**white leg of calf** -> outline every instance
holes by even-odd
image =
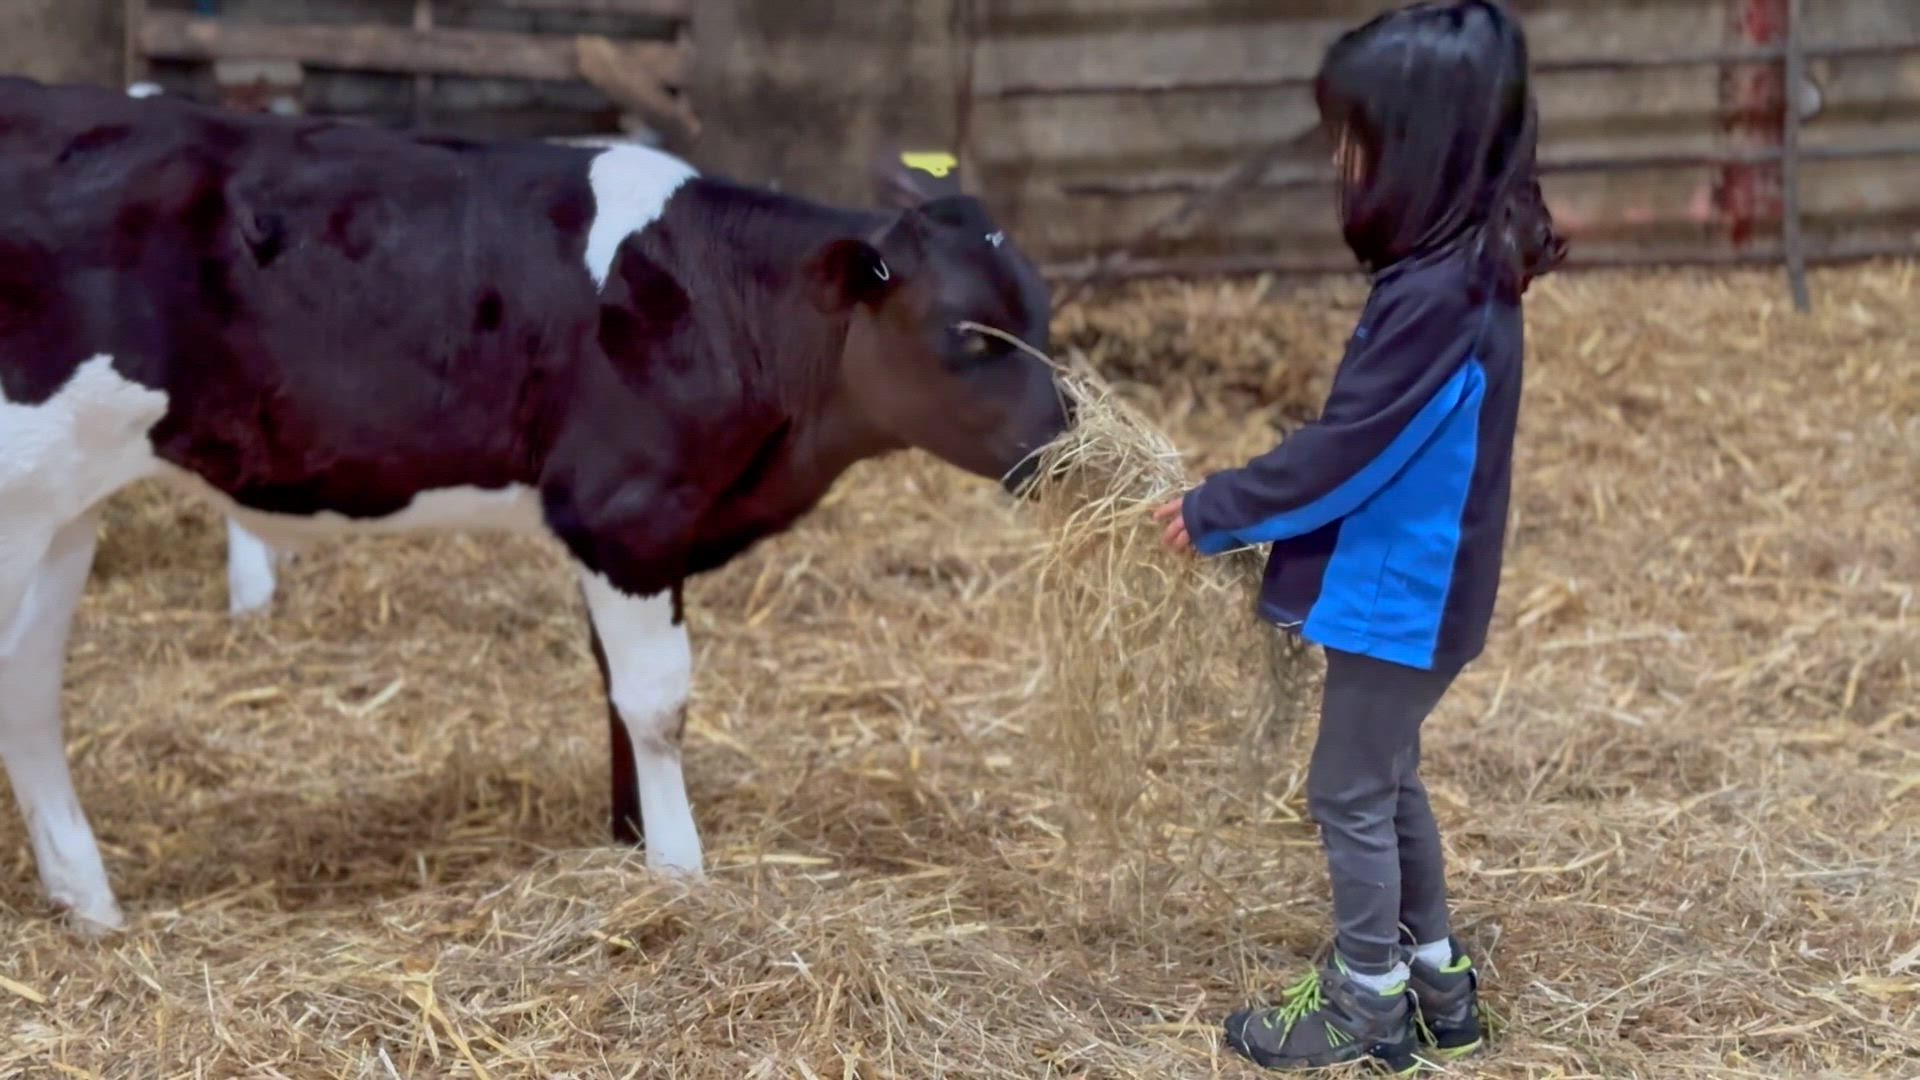
[[[691,651],[685,627],[675,622],[671,593],[636,598],[620,592],[599,574],[582,573],[588,607],[608,661],[611,699],[627,729],[634,752],[648,866],[699,877],[703,868],[701,847],[684,783],[680,745],[691,678]]]
[[[60,699],[67,640],[73,614],[85,586],[94,553],[96,520],[89,514],[67,525],[55,536],[17,607],[0,624],[0,755],[26,823],[39,874],[51,899],[98,928],[117,929],[124,920],[108,883],[95,838],[73,787],[63,744]]]
[[[276,555],[270,547],[229,518],[227,524],[228,546],[228,579],[230,611],[235,617],[261,612],[269,606],[276,591]]]

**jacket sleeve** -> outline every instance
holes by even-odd
[[[1214,474],[1185,498],[1182,513],[1197,552],[1207,555],[1306,534],[1348,516],[1383,488],[1432,437],[1465,394],[1465,343],[1461,340],[1463,300],[1438,291],[1388,297],[1338,370],[1322,416],[1284,439],[1276,448],[1241,467]]]

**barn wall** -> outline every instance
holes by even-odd
[[[583,82],[551,82],[434,76],[427,85],[429,126],[438,131],[475,136],[569,136],[612,132],[618,128],[621,110],[601,93]],[[300,94],[306,109],[320,115],[345,115],[392,125],[410,124],[415,116],[416,83],[412,76],[308,68]],[[484,4],[447,3],[435,6],[435,25],[441,28],[648,38],[669,36],[673,27],[662,20],[553,11],[511,11],[487,8]],[[404,0],[217,0],[218,16],[252,22],[411,25],[413,4]],[[169,89],[207,101],[217,96],[211,69],[205,64],[161,64],[154,74]],[[195,11],[194,0],[146,0],[152,10]]]
[[[118,85],[122,64],[122,0],[0,0],[0,73],[22,75],[45,81]]]
[[[881,144],[955,145],[964,57],[955,0],[700,0],[695,13],[696,99],[707,133],[690,151],[701,166],[841,201],[864,199],[866,160]],[[970,173],[1030,247],[1057,261],[1073,259],[1123,243],[1180,202],[1180,196],[1067,196],[1065,185],[1127,178],[1216,176],[1258,147],[1306,129],[1313,119],[1304,89],[1266,91],[1006,100],[984,95],[971,106]],[[1389,5],[1367,0],[971,0],[977,36],[972,74],[979,89],[1023,82],[1308,72],[1334,34]],[[1546,157],[1709,151],[1723,145],[1721,72],[1705,67],[1651,72],[1541,76]],[[1721,242],[1726,230],[1714,212],[1715,168],[1552,176],[1548,196],[1585,251],[1638,251]],[[1522,4],[1539,57],[1705,49],[1737,44],[1733,13],[1759,0],[1532,0]],[[0,3],[0,70],[48,79],[118,83],[121,69],[121,0],[5,0]],[[1920,57],[1813,62],[1809,70],[1825,97],[1805,136],[1809,146],[1920,141]],[[1857,163],[1810,163],[1803,169],[1810,234],[1861,240],[1920,236],[1920,158]],[[433,82],[438,125],[474,133],[560,134],[612,128],[618,110],[586,85],[444,79]],[[1231,201],[1208,226],[1159,254],[1339,256],[1324,190],[1255,191]],[[1920,5],[1911,0],[1805,0],[1812,41],[1920,37]],[[314,109],[404,120],[412,104],[412,79],[314,71],[306,89]],[[411,5],[390,0],[220,0],[223,13],[244,17],[405,22]],[[484,12],[443,4],[445,24],[567,31],[634,30],[572,15]],[[1304,146],[1279,172],[1316,167],[1316,151]],[[189,91],[203,70],[161,72]],[[191,0],[151,0],[156,6],[185,7]]]
[[[21,74],[46,81],[122,85],[125,69],[124,0],[0,0],[0,74]],[[557,136],[610,133],[621,129],[622,109],[585,82],[552,82],[437,76],[428,83],[429,119],[434,129],[455,134]],[[663,39],[672,36],[675,24],[665,19],[556,11],[508,11],[488,8],[482,3],[438,4],[435,23],[442,28],[599,35],[636,39]],[[317,114],[351,116],[376,122],[406,125],[415,117],[416,80],[409,76],[308,68],[300,93],[304,107]],[[217,0],[217,15],[244,21],[410,25],[413,5],[405,0]],[[149,74],[169,90],[207,101],[218,97],[210,65],[158,63]],[[195,0],[145,0],[152,11],[194,12]]]
[[[1805,137],[1809,145],[1856,145],[1898,142],[1920,143],[1920,56],[1896,60],[1816,61],[1809,71],[1825,92],[1825,113],[1810,123]],[[1920,237],[1920,158],[1908,158],[1871,165],[1814,163],[1805,167],[1806,208],[1816,232],[1857,231],[1870,234]],[[1816,25],[1813,34],[1840,40],[1865,41],[1920,38],[1920,3],[1913,0],[1807,0],[1808,13]]]
[[[693,19],[696,60],[695,104],[708,131],[691,154],[699,165],[750,182],[768,184],[844,201],[865,199],[868,158],[882,145],[894,143],[913,148],[951,147],[955,136],[961,50],[954,29],[954,0],[878,3],[867,0],[700,0]]]
[[[1296,88],[1239,92],[988,100],[976,113],[974,136],[988,190],[1010,207],[1022,237],[1057,259],[1077,258],[1126,241],[1180,204],[1182,195],[1068,195],[1062,186],[1122,177],[1215,177],[1261,147],[1312,125],[1310,92]],[[1341,30],[1392,5],[1370,0],[1304,0],[1284,5],[1224,0],[982,0],[984,11],[978,66],[981,87],[1202,75],[1224,77],[1311,72],[1324,46]],[[1723,147],[1721,71],[1706,66],[1651,71],[1541,75],[1537,84],[1544,121],[1543,158],[1707,152]],[[1697,247],[1724,239],[1725,226],[1714,214],[1715,167],[1607,174],[1558,174],[1546,182],[1551,203],[1587,252],[1617,252]],[[1641,54],[1739,46],[1732,17],[1737,0],[1542,0],[1523,5],[1536,57]],[[1809,71],[1824,93],[1824,108],[1804,137],[1813,146],[1920,140],[1920,57],[1815,62]],[[1811,236],[1912,237],[1920,227],[1920,158],[1866,163],[1814,163],[1804,169]],[[1255,191],[1231,201],[1208,228],[1145,253],[1227,256],[1338,252],[1325,189]],[[1807,0],[1810,41],[1920,37],[1920,5],[1908,0]],[[1321,151],[1307,146],[1276,169],[1283,173],[1313,168]]]

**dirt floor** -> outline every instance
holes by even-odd
[[[545,544],[478,537],[347,542],[311,553],[288,574],[274,615],[236,625],[225,616],[220,522],[160,491],[117,500],[68,671],[71,757],[132,929],[100,943],[73,935],[40,899],[18,815],[0,813],[0,1075],[30,1077],[1190,1077],[1254,1075],[1221,1058],[1214,1031],[1223,1012],[1284,982],[1325,939],[1327,889],[1300,788],[1310,731],[1280,744],[1263,784],[1220,773],[1166,778],[1220,790],[1240,808],[1203,833],[1175,818],[1149,823],[1189,855],[1178,862],[1071,841],[1072,809],[1042,754],[1027,590],[1036,536],[990,486],[911,456],[860,469],[806,525],[692,590],[698,670],[686,761],[713,882],[690,892],[601,844],[606,810],[604,715],[573,586]],[[1530,300],[1531,358],[1509,566],[1494,643],[1429,725],[1426,770],[1450,849],[1461,931],[1478,954],[1498,1026],[1492,1053],[1458,1074],[1493,1077],[1920,1077],[1920,266],[1885,265],[1816,275],[1817,315],[1794,317],[1774,274],[1573,276],[1544,283]],[[1206,468],[1258,447],[1315,401],[1361,297],[1355,287],[1210,283],[1133,290],[1063,316],[1061,339],[1125,378]]]

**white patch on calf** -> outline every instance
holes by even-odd
[[[690,691],[692,656],[685,627],[674,622],[671,592],[636,598],[618,590],[604,576],[582,570],[583,591],[608,662],[611,700],[626,727],[634,753],[648,866],[698,877],[702,872],[702,850],[684,783],[680,742],[685,704]]]
[[[166,395],[121,376],[106,355],[97,355],[80,364],[55,394],[39,404],[16,404],[0,396],[0,622],[11,616],[56,532],[119,488],[160,471],[146,434],[168,409]]]
[[[48,897],[94,927],[110,929],[122,925],[122,917],[107,880],[98,847],[74,789],[64,751],[60,713],[60,695],[68,632],[92,562],[96,521],[85,513],[46,534],[38,531],[43,522],[6,521],[9,527],[27,525],[9,539],[31,538],[41,551],[23,570],[16,543],[5,552],[11,564],[3,568],[9,578],[25,582],[0,625],[0,753],[27,830],[38,871]]]
[[[493,489],[465,486],[435,489],[417,493],[403,509],[382,517],[357,518],[326,510],[312,515],[277,514],[244,507],[187,471],[169,468],[169,475],[186,487],[221,506],[233,523],[261,544],[284,556],[316,541],[348,535],[457,530],[532,532],[543,529],[544,521],[537,491],[522,484]]]
[[[277,586],[275,567],[278,557],[273,549],[229,517],[227,521],[228,547],[228,584],[230,614],[240,616],[261,612],[270,605]]]
[[[0,493],[0,521],[15,522],[28,515],[50,517],[60,525],[77,516],[106,494],[157,470],[146,432],[166,413],[167,395],[128,379],[113,368],[111,358],[102,353],[81,363],[56,393],[40,404],[17,404],[0,397]]]
[[[89,929],[116,929],[123,923],[92,831],[74,789],[64,750],[60,712],[60,697],[68,633],[93,559],[97,521],[88,513],[59,529],[35,569],[28,590],[5,623],[0,623],[0,755],[24,820],[40,877],[50,899],[71,911]]]
[[[36,405],[0,399],[0,754],[24,817],[39,873],[50,897],[86,922],[100,927],[117,927],[122,919],[104,872],[98,848],[72,785],[63,747],[59,700],[68,631],[91,564],[95,533],[94,506],[123,486],[160,471],[146,434],[167,411],[166,395],[121,376],[108,356],[97,355],[80,364],[52,396]]]
[[[592,159],[589,178],[596,205],[586,247],[585,263],[597,287],[604,285],[621,244],[631,235],[659,218],[673,192],[698,174],[687,163],[665,153],[641,146],[623,146],[606,149]]]

